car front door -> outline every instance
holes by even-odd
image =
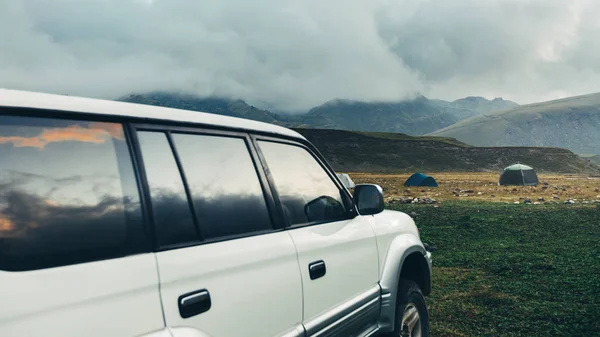
[[[140,127],[136,133],[141,150],[152,208],[152,216],[159,248],[157,259],[160,278],[160,289],[166,323],[175,337],[192,335],[220,337],[259,336],[300,336],[304,334],[302,327],[302,288],[295,247],[289,235],[284,231],[275,231],[270,210],[275,207],[267,186],[259,178],[263,171],[257,169],[248,136],[242,134],[191,130],[165,131]]]
[[[304,317],[303,322],[308,336],[326,335],[331,336],[353,336],[357,333],[374,329],[379,309],[378,260],[375,237],[367,217],[358,216],[352,210],[349,194],[333,179],[333,175],[311,151],[302,145],[258,138],[256,142],[270,182],[280,203],[282,212],[287,220],[290,235],[296,246],[303,284],[304,302]]]

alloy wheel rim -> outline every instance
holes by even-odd
[[[418,309],[414,303],[409,303],[406,307],[403,314],[402,319],[400,337],[420,337],[422,336],[420,315]]]

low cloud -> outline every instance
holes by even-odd
[[[419,92],[431,97],[453,99],[468,95],[501,96],[522,103],[597,91],[600,86],[600,48],[598,19],[600,5],[591,0],[414,0],[298,1],[258,0],[254,1],[228,0],[195,1],[189,0],[4,0],[0,12],[0,87],[107,98],[148,91],[178,91],[205,96],[212,95],[241,98],[251,103],[289,111],[304,110],[334,98],[374,101],[402,99]]]

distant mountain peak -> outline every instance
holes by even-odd
[[[453,103],[468,102],[492,102],[487,99],[483,97],[479,96],[466,96],[468,97],[461,98],[453,101]]]

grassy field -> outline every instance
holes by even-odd
[[[433,291],[428,299],[432,336],[600,336],[600,209],[593,205],[520,205],[475,201],[457,198],[439,205],[390,205],[389,208],[412,213],[420,229],[422,240],[438,248],[434,254]]]
[[[406,174],[379,174],[355,173],[349,174],[355,183],[373,183],[378,184],[384,188],[384,193],[387,201],[403,197],[428,197],[443,201],[464,200],[474,201],[515,202],[521,202],[528,197],[534,202],[541,198],[545,199],[540,203],[547,203],[554,202],[561,203],[570,198],[577,199],[578,202],[600,200],[600,178],[582,175],[537,174],[541,185],[536,187],[510,187],[498,186],[499,173],[461,172],[442,172],[429,174],[438,180],[439,188],[412,187],[407,188],[402,185],[410,175]],[[469,190],[473,192],[460,192]]]

